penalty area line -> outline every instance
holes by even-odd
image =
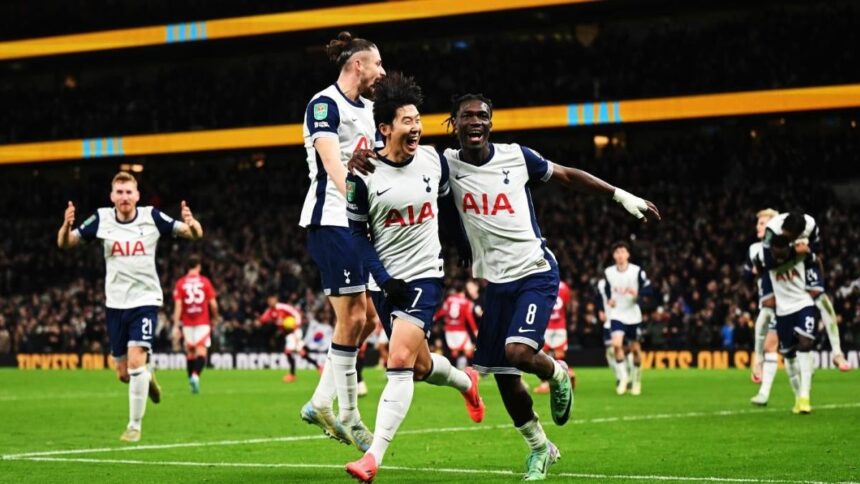
[[[344,464],[267,463],[215,462],[172,461],[154,461],[123,459],[106,459],[55,457],[17,457],[9,460],[37,462],[130,465],[142,465],[219,468],[261,468],[284,469],[321,469],[344,470]],[[708,482],[762,484],[835,484],[835,481],[821,481],[778,479],[766,479],[738,477],[691,476],[608,474],[575,473],[563,472],[549,472],[548,477],[600,480],[612,479],[619,480],[644,481]],[[453,474],[471,474],[507,476],[521,476],[520,472],[505,470],[459,468],[437,468],[398,466],[382,466],[381,470],[390,471]],[[856,482],[842,481],[846,484],[860,484]]]

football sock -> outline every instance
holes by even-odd
[[[627,353],[625,357],[625,361],[627,373],[630,377],[632,382],[633,380],[633,374],[634,360],[632,352],[631,353]]]
[[[632,367],[631,377],[631,381],[637,383],[641,383],[641,366],[634,363]]]
[[[800,375],[799,397],[804,398],[810,398],[811,385],[812,381],[813,363],[813,358],[811,352],[808,351],[804,352],[797,352],[797,357]]]
[[[554,369],[552,377],[549,382],[552,387],[556,387],[561,383],[567,378],[569,378],[567,371],[564,368],[557,360],[553,359]]]
[[[798,397],[800,392],[800,371],[798,362],[796,358],[784,358],[785,368],[789,378],[789,382],[795,397]]]
[[[332,350],[329,349],[320,379],[311,400],[312,405],[317,408],[331,408],[336,395],[336,392],[331,355]]]
[[[826,294],[821,294],[815,301],[816,306],[819,310],[822,321],[826,330],[833,354],[842,354],[841,344],[838,325],[834,309],[830,300]]]
[[[206,357],[200,356],[198,356],[195,360],[195,371],[199,377],[200,374],[201,375],[206,365]]]
[[[533,419],[529,421],[521,427],[517,427],[517,430],[521,433],[527,444],[532,451],[539,451],[544,449],[547,444],[547,438],[536,414]]]
[[[355,367],[358,351],[358,347],[340,345],[332,343],[330,354],[335,385],[338,401],[338,418],[342,423],[350,424],[355,421],[360,420],[360,416],[357,405],[357,373]]]
[[[605,354],[606,358],[609,368],[613,370],[614,373],[615,371],[616,361],[613,348],[610,346],[606,348],[606,352]]]
[[[146,403],[151,375],[145,366],[138,368],[129,370],[130,381],[129,388],[129,420],[128,427],[133,429],[140,430],[142,423],[142,419],[145,413]]]
[[[186,364],[187,374],[189,378],[190,378],[194,371],[194,365],[195,361],[193,357],[191,356],[187,356],[187,366]]]
[[[461,392],[468,391],[472,383],[470,378],[464,371],[454,368],[448,359],[441,355],[431,353],[431,358],[432,366],[430,371],[424,381],[432,385],[453,387]]]
[[[764,306],[759,312],[755,322],[755,329],[754,333],[755,339],[754,348],[755,354],[760,362],[762,361],[764,356],[764,343],[769,329],[769,325],[775,315],[773,309]]]
[[[777,371],[777,353],[773,352],[764,353],[762,377],[762,382],[759,389],[759,394],[769,397],[774,379]]]
[[[295,375],[296,365],[295,359],[292,353],[286,353],[286,357],[289,365],[289,372],[291,375]]]
[[[404,419],[410,407],[414,391],[413,372],[412,368],[387,369],[386,375],[388,380],[380,398],[374,433],[373,441],[368,451],[375,457],[377,465],[381,465],[388,446],[393,439],[397,430]]]
[[[625,360],[621,359],[622,360],[616,360],[615,370],[617,379],[620,381],[626,381],[627,377],[627,370]]]

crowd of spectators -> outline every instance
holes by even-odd
[[[644,267],[658,293],[646,310],[646,348],[750,348],[751,326],[757,311],[754,287],[743,280],[741,268],[754,235],[755,211],[768,206],[783,210],[801,208],[816,217],[821,227],[828,289],[836,304],[846,348],[860,348],[860,258],[854,250],[860,242],[860,229],[850,207],[836,198],[829,184],[833,179],[857,177],[860,146],[855,136],[821,138],[811,135],[742,136],[735,131],[657,139],[641,148],[610,144],[600,153],[580,149],[563,133],[517,136],[552,160],[582,168],[657,203],[663,216],[663,223],[642,225],[612,202],[573,193],[551,185],[535,188],[534,197],[539,223],[573,293],[569,329],[571,350],[602,346],[600,326],[594,306],[594,285],[611,259],[609,248],[617,239],[631,242],[634,262]],[[214,345],[219,351],[279,350],[279,333],[255,322],[264,310],[266,295],[273,293],[301,307],[309,318],[331,321],[331,314],[319,292],[318,274],[305,249],[305,232],[296,225],[308,180],[300,149],[248,155],[201,156],[198,160],[158,160],[147,163],[140,177],[141,204],[154,204],[176,216],[180,200],[186,200],[205,227],[206,237],[196,244],[172,239],[160,242],[157,260],[166,302],[190,252],[203,254],[205,271],[218,290],[223,317]],[[10,169],[0,181],[0,202],[10,215],[0,219],[0,304],[0,352],[101,351],[107,350],[103,303],[104,256],[96,243],[67,253],[56,249],[55,238],[67,200],[75,200],[79,222],[98,206],[107,205],[108,184],[116,165],[106,164]],[[159,349],[172,348],[169,301],[159,321]],[[447,281],[466,278],[452,249],[447,254]]]
[[[379,42],[386,67],[414,75],[426,94],[425,112],[447,112],[450,95],[466,91],[482,92],[494,98],[497,107],[506,107],[834,84],[858,82],[858,49],[847,48],[860,42],[856,27],[860,12],[855,3],[831,5],[810,4],[805,7],[776,7],[694,18],[649,17],[578,27],[572,24],[526,28],[480,24],[472,31],[435,37],[432,32]],[[122,59],[86,69],[57,62],[55,70],[11,72],[0,81],[0,143],[82,138],[301,122],[309,98],[336,78],[335,67],[326,59],[321,46],[286,43],[275,51],[236,52],[179,61]],[[374,40],[372,27],[355,31]]]

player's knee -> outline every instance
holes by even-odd
[[[410,352],[402,348],[400,349],[394,349],[390,350],[387,358],[388,362],[387,366],[390,368],[410,368],[415,364],[414,359],[414,355],[410,354]]]
[[[422,381],[426,379],[429,374],[431,370],[431,365],[424,363],[426,362],[416,361],[413,366],[414,370],[414,381]]]
[[[776,306],[774,298],[770,298],[766,299],[761,302],[761,306],[764,308],[775,309]]]
[[[527,345],[516,343],[512,343],[505,346],[505,355],[508,362],[518,369],[529,364],[529,363],[533,358],[535,354],[535,350]]]

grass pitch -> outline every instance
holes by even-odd
[[[117,440],[127,421],[127,389],[108,371],[37,371],[0,370],[0,482],[351,482],[342,465],[361,456],[358,451],[327,438],[299,419],[299,408],[309,399],[317,380],[316,372],[301,372],[295,384],[282,384],[280,371],[206,371],[202,376],[202,394],[190,394],[184,371],[162,371],[157,374],[165,393],[161,405],[148,404],[141,443],[127,446]],[[747,402],[756,390],[746,371],[656,370],[643,373],[643,395],[616,397],[609,369],[578,369],[575,409],[567,426],[557,428],[550,419],[548,396],[533,396],[548,437],[559,446],[563,459],[551,468],[549,480],[557,482],[625,482],[650,481],[771,483],[860,481],[860,371],[842,374],[832,370],[818,371],[814,377],[811,416],[791,415],[792,399],[785,372],[779,372],[769,407],[756,409]],[[528,451],[523,440],[511,425],[491,377],[481,380],[481,392],[488,408],[484,424],[471,423],[460,396],[453,389],[417,384],[411,411],[390,448],[376,482],[514,482],[521,479]],[[365,371],[371,394],[359,401],[362,416],[372,430],[378,398],[385,381],[382,370]]]

